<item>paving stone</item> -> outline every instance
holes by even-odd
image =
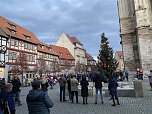
[[[49,94],[51,98],[54,102],[54,107],[50,109],[51,114],[86,114],[84,113],[89,114],[151,114],[152,112],[152,91],[150,91],[149,83],[148,79],[144,79],[143,82],[143,87],[144,97],[142,98],[123,97],[119,97],[120,101],[120,106],[113,107],[111,106],[112,102],[112,101],[107,100],[110,98],[108,97],[104,97],[104,104],[101,104],[100,98],[98,98],[98,104],[94,104],[95,100],[95,97],[88,97],[88,103],[87,105],[83,105],[82,102],[82,98],[83,97],[79,96],[79,104],[73,104],[68,101],[67,102],[60,102],[59,99],[59,86],[57,85],[53,88],[55,89],[49,89]],[[22,106],[16,106],[16,114],[28,114],[28,111],[26,103],[26,96],[31,87],[24,87],[20,89],[22,89],[21,96]],[[67,101],[68,99],[68,97],[66,95]]]

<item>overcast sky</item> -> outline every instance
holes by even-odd
[[[94,57],[98,55],[100,47],[100,35],[101,35],[103,31],[109,39],[110,45],[113,49],[114,51],[121,50],[120,40],[119,33],[119,22],[117,6],[117,0],[0,0],[0,15],[15,23],[20,25],[21,26],[32,32],[43,42],[49,44],[55,44],[59,38],[62,32],[63,32],[70,35],[68,36],[73,36],[77,37],[84,46],[84,47],[87,51],[89,53]]]

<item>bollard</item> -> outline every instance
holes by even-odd
[[[134,89],[135,97],[143,97],[143,92],[142,81],[140,80],[135,80],[133,81],[134,85]]]

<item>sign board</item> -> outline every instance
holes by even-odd
[[[0,68],[0,78],[4,78],[4,68]]]

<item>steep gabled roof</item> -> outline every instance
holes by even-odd
[[[115,52],[119,57],[123,56],[123,52],[121,51],[117,51]]]
[[[8,37],[3,31],[0,27],[0,36],[7,37]]]
[[[9,36],[15,37],[15,38],[23,40],[31,43],[38,44],[38,39],[33,33],[18,25],[8,20],[1,16],[0,17],[0,27],[5,33],[6,34]],[[15,33],[14,35],[12,32],[13,30]]]
[[[86,51],[86,57],[87,61],[95,61],[93,57],[88,53]]]
[[[37,49],[40,53],[41,52],[49,54],[58,56],[58,53],[57,53],[52,50],[52,46],[47,44],[45,44],[41,42],[40,41],[37,47]],[[43,45],[43,49],[42,47]]]
[[[62,47],[58,46],[52,45],[52,51],[56,52],[58,55],[60,59],[73,60],[74,60],[74,58],[67,48]]]
[[[67,36],[73,44],[76,44],[77,43],[83,46],[82,42],[81,44],[80,41],[75,37],[70,37],[68,34]]]

